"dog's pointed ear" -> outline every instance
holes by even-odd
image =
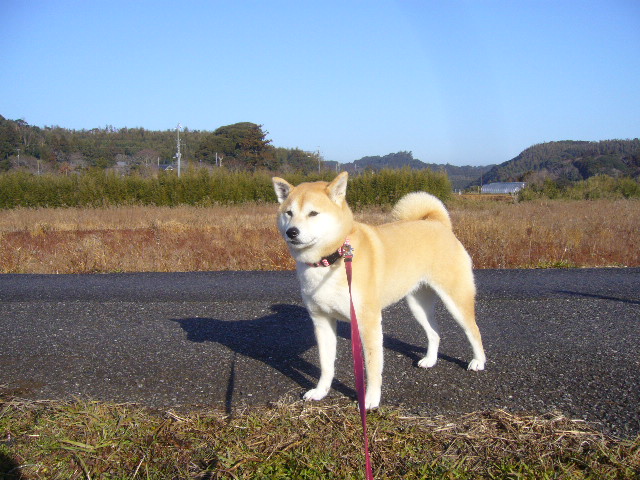
[[[333,202],[341,207],[345,199],[346,194],[348,175],[346,171],[339,174],[327,187],[328,192],[330,197]]]
[[[279,203],[283,203],[287,198],[294,187],[285,180],[281,178],[277,177],[273,177],[272,180],[275,192],[278,199]]]

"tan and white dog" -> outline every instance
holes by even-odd
[[[367,386],[365,405],[369,409],[378,407],[380,402],[383,364],[383,337],[380,310],[404,297],[412,313],[425,330],[428,341],[427,355],[419,361],[419,367],[428,368],[436,364],[440,338],[434,316],[434,303],[438,294],[454,318],[464,330],[473,350],[473,358],[468,365],[469,370],[484,370],[485,357],[480,333],[475,321],[475,288],[471,259],[452,231],[449,215],[440,200],[424,191],[408,194],[397,203],[393,211],[395,222],[373,227],[356,222],[345,199],[348,175],[344,171],[331,182],[303,183],[295,187],[281,178],[273,177],[273,183],[280,206],[277,219],[278,227],[296,263],[302,296],[313,322],[319,353],[321,373],[317,386],[304,395],[304,400],[320,400],[326,396],[332,384],[336,351],[336,319],[350,321],[349,293],[341,249],[347,237],[354,250],[352,292],[365,355]]]

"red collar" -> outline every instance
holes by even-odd
[[[333,264],[341,258],[345,258],[347,261],[351,261],[353,257],[355,249],[351,246],[349,239],[347,238],[341,247],[337,251],[330,255],[325,257],[321,258],[319,262],[313,263],[306,263],[306,265],[313,267],[327,267]]]

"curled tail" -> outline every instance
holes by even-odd
[[[403,220],[407,221],[420,220],[433,220],[438,221],[450,229],[452,228],[450,217],[443,203],[437,197],[425,192],[414,192],[407,195],[400,199],[393,209],[392,214],[396,220]]]

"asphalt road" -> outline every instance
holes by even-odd
[[[240,407],[298,398],[318,379],[317,354],[311,323],[301,302],[294,272],[213,272],[173,274],[47,275],[0,275],[0,391],[31,399],[67,399],[77,396],[107,401],[139,403],[161,408],[209,404],[232,412]],[[488,358],[485,372],[466,372],[470,349],[461,331],[441,305],[437,306],[442,333],[439,363],[432,370],[419,369],[416,363],[424,353],[425,336],[402,302],[384,311],[385,359],[382,405],[400,406],[411,412],[430,416],[464,413],[482,409],[502,408],[515,412],[545,413],[555,409],[573,418],[585,419],[606,431],[624,437],[640,435],[640,269],[512,270],[477,270],[478,290],[477,315]],[[329,398],[354,397],[348,325],[340,324],[336,381]]]

